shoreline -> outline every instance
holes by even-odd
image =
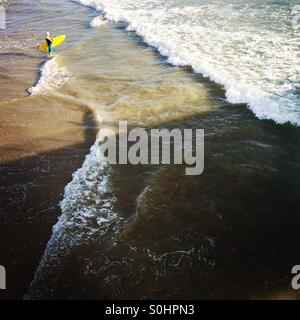
[[[78,103],[62,101],[48,95],[30,95],[27,89],[37,85],[42,76],[40,68],[50,61],[35,51],[35,46],[26,46],[24,50],[19,47],[20,41],[24,35],[15,30],[12,37],[17,41],[6,47],[6,42],[0,54],[0,74],[4,76],[0,81],[1,90],[0,95],[0,111],[1,115],[0,134],[0,245],[1,258],[0,264],[5,266],[7,270],[7,291],[0,291],[0,299],[22,299],[26,293],[52,233],[52,229],[61,214],[59,203],[63,199],[64,189],[72,179],[72,174],[80,168],[96,139],[97,129],[97,123],[94,112],[88,106]],[[26,4],[7,2],[6,11],[14,21],[19,13],[23,19],[26,15],[25,9],[32,8],[30,2]],[[16,19],[15,27],[20,23]]]

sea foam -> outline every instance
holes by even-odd
[[[90,25],[92,28],[96,28],[101,26],[105,24],[106,22],[107,24],[107,20],[103,19],[103,17],[102,16],[99,16],[95,17],[95,18],[91,20]]]
[[[109,186],[109,180],[111,173],[111,169],[103,159],[103,155],[99,151],[99,139],[97,139],[86,158],[81,168],[74,173],[72,181],[67,185],[64,191],[64,197],[60,205],[62,213],[57,222],[54,226],[52,234],[38,267],[35,273],[34,278],[24,299],[38,299],[51,297],[52,293],[52,285],[57,275],[55,274],[64,260],[80,242],[95,238],[100,243],[102,238],[108,231],[113,223],[123,221],[113,209],[115,198]]]
[[[40,71],[40,77],[36,85],[28,89],[28,92],[33,95],[36,94],[46,94],[54,91],[58,88],[62,86],[69,80],[70,74],[66,68],[66,67],[59,65],[56,57],[46,62],[41,68]]]
[[[229,1],[225,6],[222,0],[208,1],[177,1],[147,0],[73,0],[83,5],[92,7],[104,14],[106,19],[113,21],[122,21],[128,24],[127,31],[134,31],[143,38],[146,43],[156,48],[171,64],[179,66],[191,65],[195,72],[200,73],[224,87],[227,100],[232,103],[246,103],[259,119],[270,119],[281,124],[289,122],[300,126],[300,104],[299,93],[300,79],[299,75],[300,69],[298,60],[299,50],[297,43],[298,35],[293,31],[290,21],[290,6],[264,1],[256,1],[250,4],[246,0]]]

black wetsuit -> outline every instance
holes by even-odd
[[[53,45],[53,40],[52,39],[47,37],[46,39],[45,37],[45,41],[46,41],[48,46],[48,50],[49,54],[52,54],[53,52],[53,48],[52,43]]]
[[[52,45],[53,41],[53,40],[49,38],[45,38],[46,43],[47,41],[48,46]]]

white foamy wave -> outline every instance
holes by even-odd
[[[77,246],[83,241],[100,242],[102,238],[107,232],[113,223],[117,223],[123,220],[113,210],[115,198],[109,184],[109,178],[111,174],[110,168],[104,160],[102,153],[99,150],[99,140],[97,140],[86,157],[82,167],[74,173],[72,181],[66,186],[63,200],[60,205],[62,213],[57,223],[53,228],[53,232],[43,256],[35,273],[34,279],[24,299],[38,299],[51,297],[52,293],[52,286],[55,287],[54,279],[56,279],[55,273],[64,262],[66,258],[72,251]]]
[[[105,24],[106,22],[107,24],[107,20],[105,20],[102,16],[98,16],[96,17],[90,22],[90,26],[93,28],[96,28],[101,26]]]
[[[46,94],[54,91],[58,88],[62,86],[68,81],[70,77],[70,73],[68,71],[65,66],[60,66],[57,61],[56,57],[46,62],[40,69],[41,75],[36,85],[28,89],[28,92],[33,95],[36,94]]]
[[[89,7],[96,9],[97,11],[101,11],[102,9],[102,5],[101,7],[100,1],[94,0],[72,0],[70,1],[75,2],[83,5]]]
[[[250,3],[245,0],[228,1],[225,6],[223,0],[192,0],[186,1],[157,0],[75,0],[83,5],[92,7],[102,12],[109,21],[122,21],[128,24],[127,29],[140,35],[146,43],[157,48],[162,55],[168,57],[168,62],[180,66],[190,65],[197,72],[224,86],[228,101],[232,103],[246,103],[259,119],[271,119],[278,123],[290,122],[296,125],[300,125],[300,104],[299,89],[300,85],[299,46],[297,45],[299,38],[292,29],[291,22],[291,12],[292,0],[288,0],[284,3],[256,0]]]

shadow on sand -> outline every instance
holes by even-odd
[[[95,126],[91,122],[92,116],[91,112],[86,112],[82,121],[85,129],[85,141],[65,148],[32,156],[27,158],[1,164],[0,169],[1,174],[0,179],[0,264],[6,267],[7,275],[7,290],[0,292],[0,299],[22,299],[32,279],[40,258],[51,235],[51,230],[60,214],[59,202],[62,200],[64,188],[71,179],[71,174],[80,167],[90,147],[94,143],[96,132]]]

